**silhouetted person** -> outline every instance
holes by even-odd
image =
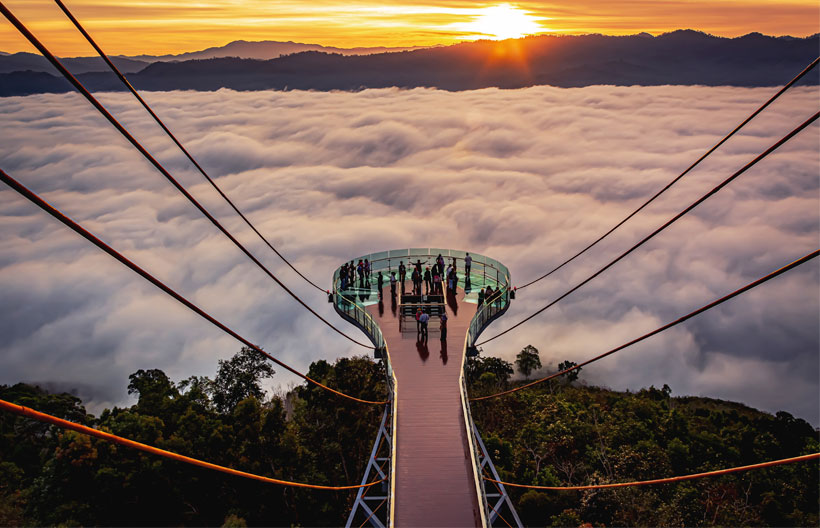
[[[403,263],[403,261],[400,261],[400,264],[398,269],[399,273],[399,281],[401,284],[401,289],[402,295],[405,291],[406,266]]]
[[[482,306],[484,302],[485,298],[485,290],[486,289],[482,288],[479,293],[478,296],[478,308],[480,309]]]
[[[364,288],[364,265],[362,260],[360,260],[357,266],[356,270],[358,274],[359,278],[359,286],[360,288]]]
[[[464,259],[465,265],[465,267],[466,281],[469,282],[469,277],[471,269],[472,259],[472,258],[469,253],[466,253],[466,255]]]
[[[391,291],[391,295],[393,298],[395,303],[396,291],[396,279],[395,272],[391,272],[390,283]]]
[[[421,276],[418,270],[414,269],[411,275],[411,279],[413,284],[413,295],[421,295],[421,290],[420,286],[421,280]]]
[[[384,278],[381,271],[379,271],[377,277],[377,281],[379,293],[379,299],[381,300],[383,296],[383,286]]]
[[[364,259],[364,267],[365,279],[369,286],[370,277],[371,273],[371,266],[368,259]]]
[[[422,311],[420,307],[418,307],[416,312],[415,317],[417,324],[417,337],[418,339],[421,335],[421,327],[420,316],[422,315]]]
[[[426,289],[426,295],[430,294],[432,278],[429,266],[425,269],[423,277]]]
[[[427,313],[422,313],[419,319],[421,326],[420,339],[426,342],[428,338],[428,325],[430,317]]]

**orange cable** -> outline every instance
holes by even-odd
[[[266,477],[214,464],[161,449],[72,422],[0,399],[0,409],[22,416],[50,424],[121,445],[193,465],[259,481],[286,486],[325,490],[349,490],[369,487],[382,482],[385,479],[362,485],[338,486],[324,486],[293,482]]]
[[[573,490],[583,490],[628,487],[677,482],[695,479],[705,477],[716,476],[786,464],[811,460],[820,458],[820,453],[814,453],[812,454],[744,466],[713,471],[674,477],[643,481],[620,483],[579,486],[557,487],[529,485],[512,483],[499,481],[486,477],[483,479],[499,484],[515,487],[533,489],[558,491]]]
[[[479,401],[517,392],[563,375],[606,357],[679,324],[697,315],[770,280],[790,270],[815,258],[820,254],[820,249],[815,251],[745,286],[690,313],[622,345],[585,361],[579,364],[515,388],[485,396],[470,398],[469,401]]]

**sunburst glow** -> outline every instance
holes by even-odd
[[[528,12],[510,4],[502,4],[481,9],[471,22],[456,25],[467,34],[464,39],[487,38],[495,40],[518,38],[547,31],[540,23],[545,18],[533,16]]]

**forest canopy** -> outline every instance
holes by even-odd
[[[472,414],[501,478],[514,483],[554,486],[633,481],[694,473],[820,452],[817,429],[785,412],[770,415],[733,402],[697,397],[675,397],[668,386],[624,393],[585,385],[575,372],[509,395],[472,404]],[[265,394],[261,381],[275,375],[272,367],[252,350],[243,349],[230,359],[219,361],[215,378],[193,377],[176,382],[158,369],[139,370],[130,376],[127,391],[137,399],[132,407],[105,409],[98,418],[87,413],[80,399],[69,394],[53,394],[33,385],[0,386],[1,399],[154,446],[226,466],[280,479],[326,485],[358,484],[381,418],[382,407],[355,403],[306,383],[282,394]],[[145,454],[49,425],[4,413],[0,415],[0,525],[211,526],[338,526],[344,523],[356,492],[303,490],[252,481]],[[519,515],[526,526],[818,526],[818,463],[810,462],[681,483],[611,490],[559,491],[510,490]],[[312,362],[307,376],[336,389],[369,401],[386,399],[383,367],[367,357]],[[480,357],[469,360],[466,373],[472,396],[487,395],[525,383],[513,379],[514,365],[499,358]],[[518,370],[531,374],[538,351],[533,347],[527,348]],[[575,365],[564,361],[557,370]]]

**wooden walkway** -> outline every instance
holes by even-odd
[[[398,385],[394,525],[399,528],[412,527],[480,527],[480,515],[460,396],[459,379],[466,334],[477,305],[463,302],[464,292],[459,288],[458,293],[447,300],[448,332],[446,343],[440,339],[439,318],[431,318],[429,337],[426,343],[418,342],[415,321],[411,319],[405,332],[400,332],[397,306],[400,296],[392,303],[389,286],[384,288],[384,303],[366,307],[383,331]],[[405,284],[408,290],[413,286],[409,281]]]

